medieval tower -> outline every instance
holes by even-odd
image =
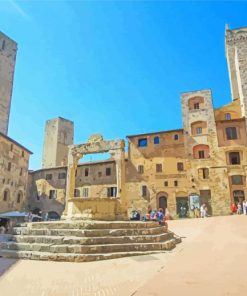
[[[247,64],[247,27],[231,30],[230,31],[227,26],[225,36],[225,48],[229,74],[231,88],[232,100],[240,99],[241,109],[243,117],[247,118],[247,70],[246,72]]]
[[[9,118],[11,103],[12,92],[14,75],[16,55],[17,49],[17,43],[9,38],[4,34],[0,32],[0,132],[7,135],[8,131]]]
[[[73,122],[60,117],[54,119],[46,121],[45,134],[43,151],[43,155],[42,168],[48,168],[60,166],[67,165],[68,145],[73,145],[74,126]]]

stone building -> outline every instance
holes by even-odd
[[[8,130],[9,118],[11,102],[13,83],[15,66],[16,54],[17,50],[17,46],[16,42],[12,40],[4,34],[0,32],[0,132],[7,135]]]
[[[5,135],[0,132],[0,197],[0,212],[15,210],[23,210],[27,207],[26,198],[29,158],[32,153],[26,148],[12,139]]]
[[[45,127],[45,134],[43,150],[43,157],[42,168],[50,168],[67,164],[68,148],[69,145],[73,144],[74,129],[73,122],[60,117],[54,119],[48,120]]]
[[[172,217],[188,217],[191,206],[198,207],[205,202],[209,215],[217,215],[228,214],[232,202],[242,201],[247,195],[246,179],[247,173],[247,135],[246,131],[247,125],[247,28],[232,30],[226,28],[225,48],[228,65],[232,97],[232,102],[216,109],[213,106],[212,92],[208,89],[190,92],[182,93],[181,98],[183,125],[182,129],[134,135],[127,136],[128,148],[127,157],[121,156],[124,164],[124,185],[121,189],[121,195],[125,197],[127,210],[139,209],[144,213],[149,205],[154,208],[168,208]],[[30,177],[31,199],[31,208],[37,207],[45,211],[56,211],[60,215],[68,196],[65,200],[66,181],[65,177],[67,166],[60,167],[62,158],[67,161],[65,154],[68,149],[65,145],[73,143],[73,124],[68,121],[69,141],[62,140],[64,148],[60,151],[57,143],[61,140],[55,135],[59,129],[57,125],[54,129],[53,119],[51,131],[48,137],[53,140],[52,146],[53,154],[46,153],[50,147],[46,147],[48,141],[45,140],[44,154],[43,159],[48,159],[43,162],[44,169],[31,173]],[[70,199],[76,199],[118,197],[116,161],[112,159],[99,163],[79,164],[77,168],[75,186],[69,194]],[[88,149],[87,144],[79,145],[78,150],[82,146]],[[59,162],[56,158],[61,151]],[[105,173],[110,169],[111,175]]]
[[[41,211],[44,213],[48,213],[50,217],[61,216],[65,208],[66,179],[67,173],[67,166],[63,166],[59,167],[49,168],[35,171],[29,173],[29,207],[32,211],[37,213]],[[77,166],[74,194],[75,198],[108,198],[116,196],[116,172],[115,163],[112,159],[107,161],[103,161],[84,163]]]

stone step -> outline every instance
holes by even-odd
[[[0,249],[3,250],[28,251],[34,251],[56,253],[78,253],[82,254],[99,253],[111,253],[120,252],[143,251],[154,251],[171,249],[175,247],[176,243],[175,239],[170,239],[164,242],[150,243],[132,243],[118,244],[96,245],[79,245],[65,244],[59,245],[39,243],[24,243],[8,242],[4,242],[0,243]]]
[[[147,228],[153,228],[160,225],[158,224],[160,223],[153,221],[148,222],[138,221],[113,221],[109,222],[103,221],[51,221],[47,222],[38,222],[25,224],[28,226],[34,229],[123,229],[142,228],[140,229]]]
[[[74,262],[86,262],[102,260],[115,259],[124,257],[137,256],[145,255],[158,254],[165,252],[166,251],[147,251],[137,252],[139,251],[131,252],[120,252],[116,253],[98,254],[84,254],[62,253],[54,253],[44,252],[22,251],[15,251],[7,250],[1,251],[0,249],[0,256],[7,258],[23,259],[38,260],[51,261]]]
[[[132,236],[116,236],[94,237],[83,237],[69,236],[70,237],[63,236],[31,236],[27,235],[21,236],[12,236],[7,240],[19,243],[37,243],[54,244],[58,245],[59,244],[73,244],[84,245],[107,244],[115,244],[130,243],[153,242],[157,242],[164,241],[173,237],[173,233],[163,233],[158,235]]]
[[[161,234],[167,232],[167,226],[156,226],[157,227],[149,228],[151,227],[145,228],[141,228],[119,229],[90,229],[86,230],[80,229],[50,229],[44,228],[38,229],[34,229],[30,227],[17,227],[13,229],[13,234],[21,235],[25,235],[56,236],[68,236],[87,237],[91,237],[114,236],[129,236],[148,235],[152,235]]]

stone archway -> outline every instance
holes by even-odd
[[[128,207],[125,192],[125,149],[124,151],[125,144],[124,140],[115,140],[105,141],[101,135],[97,134],[90,137],[87,143],[83,144],[69,146],[68,159],[67,181],[66,186],[66,206],[62,217],[73,218],[81,218],[105,220],[115,220],[117,215],[127,218],[127,209]],[[75,181],[78,162],[84,156],[88,154],[104,153],[109,152],[116,165],[116,182],[117,187],[116,196],[114,199],[93,197],[86,200],[75,198]],[[89,215],[85,213],[91,213]]]
[[[157,208],[162,208],[165,212],[165,210],[167,207],[168,200],[167,202],[168,194],[165,192],[159,192],[157,195],[157,201],[156,205],[157,203]]]

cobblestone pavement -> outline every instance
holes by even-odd
[[[0,258],[0,296],[33,296],[110,296],[168,295],[172,296],[187,295],[215,295],[247,295],[247,265],[245,261],[247,246],[247,217],[241,216],[218,217],[206,219],[197,219],[170,221],[169,226],[175,233],[183,237],[183,242],[170,252],[152,255],[85,263],[74,263],[48,262],[6,259]],[[210,288],[211,293],[203,294]],[[217,289],[212,291],[214,284]],[[232,268],[228,268],[232,262]]]

